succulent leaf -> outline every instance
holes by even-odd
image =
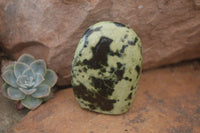
[[[8,93],[9,98],[13,100],[21,100],[25,98],[25,94],[20,91],[19,89],[11,87],[8,87],[7,91]]]
[[[23,54],[25,55],[20,56],[18,60],[18,62],[21,62],[29,65],[35,60],[34,57],[28,54]]]
[[[17,83],[19,87],[26,88],[27,88],[27,87],[24,82],[24,78],[28,77],[26,76],[22,76],[24,75],[20,76],[17,78],[16,84]]]
[[[4,83],[2,87],[2,93],[5,97],[9,98],[7,90],[9,86],[5,83]]]
[[[15,62],[14,67],[14,72],[16,77],[17,77],[21,76],[24,71],[30,67],[26,64],[21,62]]]
[[[32,77],[34,80],[35,78],[35,74],[31,68],[29,68],[25,70],[22,74],[23,76]]]
[[[35,98],[30,95],[28,96],[26,96],[25,99],[24,99],[20,102],[26,107],[29,109],[34,109],[39,106],[42,102],[42,100],[37,98]]]
[[[51,87],[53,87],[57,81],[57,76],[55,72],[49,69],[48,68],[44,77],[45,80],[44,80],[42,84],[46,84]]]
[[[34,97],[37,98],[41,98],[46,97],[50,94],[51,90],[49,86],[45,84],[43,84],[39,85],[37,88],[36,86],[37,91],[31,95]]]
[[[2,76],[5,82],[11,86],[15,88],[19,87],[18,86],[16,82],[16,78],[13,70],[7,70],[9,71],[5,71]]]
[[[35,88],[29,89],[23,88],[19,88],[20,91],[27,95],[30,95],[34,93],[37,89]]]
[[[45,102],[49,100],[53,95],[53,93],[52,91],[49,95],[49,96],[43,98],[41,99]]]
[[[34,87],[36,87],[41,84],[44,80],[44,78],[40,73],[36,73],[36,75]]]
[[[7,66],[4,70],[4,71],[13,70],[14,70],[14,64],[11,64]]]
[[[43,75],[41,76],[44,76],[46,72],[46,65],[44,61],[42,60],[37,60],[33,62],[30,64],[30,65],[33,70],[35,73],[39,73]]]

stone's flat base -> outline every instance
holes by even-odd
[[[127,133],[134,133],[132,132],[141,133],[173,133],[178,132],[196,133],[200,131],[200,62],[195,62],[193,63],[153,70],[144,73],[141,78],[139,85],[139,88],[132,106],[128,113],[121,115],[113,116],[109,115],[105,115],[87,111],[80,108],[74,97],[72,89],[61,90],[50,100],[37,109],[28,113],[28,115],[23,118],[20,123],[15,126],[10,132],[13,133],[39,133],[43,132],[52,133]]]

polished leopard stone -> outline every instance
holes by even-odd
[[[126,26],[122,24],[115,22],[103,21],[105,22],[100,22],[90,27],[85,33],[78,45],[75,53],[72,65],[72,84],[75,96],[78,102],[82,108],[101,113],[108,114],[121,114],[127,112],[135,96],[136,91],[138,82],[140,76],[142,61],[142,48],[140,39],[133,30]]]

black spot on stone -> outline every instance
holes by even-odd
[[[102,72],[104,73],[105,71],[106,73],[106,69],[104,68],[102,68],[101,71]]]
[[[110,69],[110,73],[113,73],[115,69],[112,67]]]
[[[86,48],[89,43],[88,40],[88,38],[93,32],[100,31],[102,27],[103,26],[99,27],[98,27],[94,29],[90,28],[84,33],[85,40],[84,43],[83,47],[80,51],[81,54],[83,50],[85,48]]]
[[[132,90],[135,88],[132,86],[131,89]]]
[[[125,100],[125,101],[130,100],[131,100],[132,96],[132,91]]]
[[[114,90],[113,87],[114,89],[114,85],[112,80],[103,80],[98,78],[92,77],[92,81],[94,88],[96,88],[97,89],[99,94],[105,97],[108,97],[110,94],[111,96]]]
[[[95,28],[94,31],[100,31],[102,27],[102,26]]]
[[[87,68],[85,66],[83,69],[84,72],[87,72]]]
[[[85,64],[88,62],[87,59],[84,59],[83,62]]]
[[[96,109],[96,106],[92,104],[87,105],[89,106],[89,108],[93,110]]]
[[[82,54],[79,54],[79,56],[82,56]]]
[[[121,55],[118,50],[117,52],[110,51],[109,54],[112,56],[116,56],[121,57]]]
[[[130,81],[132,81],[131,77],[129,80]]]
[[[125,34],[124,38],[125,40],[128,36],[129,35]]]
[[[126,80],[129,80],[129,78],[127,77],[123,78]]]
[[[115,25],[119,27],[127,27],[125,25],[117,22],[114,22]]]
[[[80,69],[77,71],[82,72]]]
[[[123,45],[123,46],[120,52],[123,53],[124,53],[125,48],[129,47],[127,46],[129,45]]]
[[[77,66],[82,66],[84,64],[80,61],[77,61],[77,58],[76,58],[72,65],[72,67]]]
[[[132,97],[132,91],[127,98],[128,99],[130,100]]]
[[[128,105],[129,107],[131,103],[129,101]]]
[[[87,46],[88,45],[84,45],[85,49]],[[87,42],[87,44],[88,44],[88,43]]]
[[[94,29],[89,28],[84,34],[85,37],[88,38],[92,33],[96,31],[100,31],[102,27],[103,26],[99,27],[98,27]],[[86,39],[86,40],[87,40],[88,39]]]
[[[122,68],[124,69],[117,69],[115,72],[116,77],[117,75],[117,79],[119,82],[122,78],[123,80],[123,75],[125,71],[125,67]]]
[[[119,62],[117,62],[117,67],[119,70],[122,66],[123,65]]]
[[[80,86],[74,86],[73,89],[76,96],[79,97],[84,100],[91,103],[92,105],[96,105],[96,107],[98,107],[103,110],[105,111],[109,111],[113,109],[113,104],[116,103],[116,100],[114,100],[108,99],[102,96],[98,93],[88,90],[83,84],[78,85]]]
[[[135,45],[138,40],[137,36],[134,40],[135,41],[128,41],[128,44],[133,45]]]
[[[107,55],[110,51],[110,44],[111,44],[113,40],[109,38],[102,36],[97,44],[93,49],[92,47],[93,57],[89,60],[84,60],[84,62],[83,63],[87,65],[89,65],[87,66],[95,69],[98,69],[102,67],[102,65],[106,66],[108,65],[107,62]]]
[[[87,37],[92,34],[92,33],[94,30],[89,28],[90,29],[86,29],[88,30],[83,34]]]
[[[98,74],[104,76],[104,73],[100,72],[98,72]]]
[[[137,72],[137,77],[138,79],[141,69],[139,65],[136,65],[135,69]]]
[[[121,42],[124,42],[124,39],[121,39]]]

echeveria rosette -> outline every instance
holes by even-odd
[[[57,77],[56,73],[52,70],[46,68],[46,65],[44,61],[40,59],[39,60],[35,60],[31,55],[25,54],[21,56],[20,56],[18,60],[10,65],[7,66],[4,70],[2,77],[5,82],[2,88],[3,95],[13,100],[21,101],[21,104],[30,109],[34,109],[37,107],[50,96],[51,92],[51,88],[54,86],[57,81]]]

